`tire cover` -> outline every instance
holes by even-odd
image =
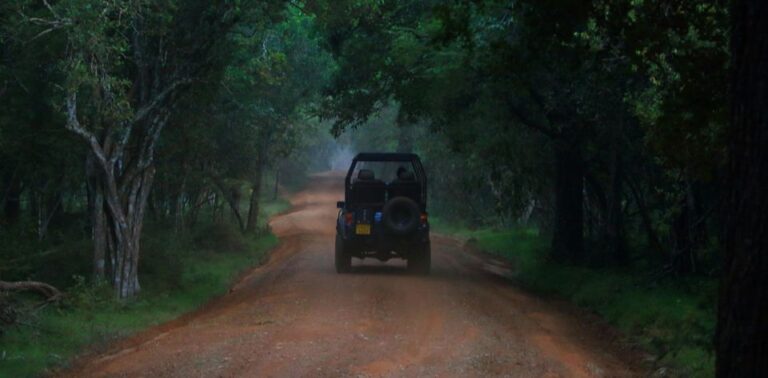
[[[404,235],[414,232],[418,228],[420,221],[420,209],[416,202],[409,198],[405,197],[395,197],[388,201],[383,208],[383,217],[382,221],[384,226],[390,231],[395,234]]]

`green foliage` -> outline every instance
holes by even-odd
[[[334,123],[334,133],[373,123],[389,110],[397,108],[396,121],[382,124],[392,130],[417,126],[410,149],[425,155],[437,173],[431,196],[436,211],[443,217],[468,218],[471,224],[535,224],[553,237],[564,232],[553,227],[583,229],[591,251],[585,262],[628,263],[621,246],[628,238],[646,237],[648,253],[672,258],[657,263],[680,273],[715,271],[707,246],[717,225],[710,215],[718,195],[714,181],[725,147],[722,132],[727,105],[723,100],[727,68],[727,9],[721,2],[697,1],[671,5],[656,1],[583,2],[498,1],[446,2],[378,1],[374,2],[311,2],[306,8],[314,13],[338,67],[320,115]],[[577,184],[584,185],[585,223],[554,221],[559,209],[570,208],[555,197]],[[568,184],[560,183],[556,150],[572,151],[578,157],[573,164],[583,163],[583,178]],[[461,201],[463,195],[471,195],[471,201]],[[366,135],[386,135],[386,130]]]
[[[327,82],[333,63],[328,54],[321,48],[310,16],[291,8],[280,12],[279,22],[268,22],[257,20],[239,23],[229,32],[223,45],[228,59],[221,72],[207,83],[196,88],[179,104],[182,109],[172,120],[173,125],[161,143],[159,155],[166,157],[160,164],[158,175],[162,177],[163,193],[170,201],[176,195],[174,188],[183,185],[191,190],[212,191],[224,196],[240,190],[247,183],[246,196],[261,178],[266,179],[268,172],[278,172],[281,181],[303,176],[308,164],[295,163],[299,159],[311,160],[303,150],[321,134],[316,121],[307,114],[317,99],[322,86]]]
[[[41,280],[56,286],[70,285],[73,275],[86,275],[91,271],[89,251],[90,245],[87,234],[87,225],[83,222],[73,222],[64,227],[57,227],[56,231],[50,233],[44,240],[39,240],[36,226],[30,222],[25,221],[12,227],[0,229],[0,277],[4,280]]]
[[[231,224],[204,224],[184,235],[178,235],[159,225],[149,228],[143,239],[145,257],[141,272],[144,289],[141,298],[131,301],[115,302],[108,284],[101,282],[89,282],[80,275],[70,276],[66,299],[61,306],[23,315],[24,323],[7,330],[0,338],[0,376],[25,377],[37,376],[51,368],[66,366],[70,358],[85,348],[99,348],[117,339],[172,319],[183,313],[193,310],[216,296],[223,295],[238,275],[243,271],[261,263],[265,257],[265,252],[276,244],[277,240],[273,235],[245,236]],[[264,218],[286,209],[286,200],[268,201],[263,213]]]
[[[709,177],[724,157],[723,129],[726,121],[727,105],[723,100],[726,96],[728,64],[728,11],[722,3],[703,1],[681,3],[667,12],[654,1],[624,3],[613,9],[621,14],[625,11],[629,19],[621,26],[607,16],[598,22],[611,32],[618,32],[610,29],[622,27],[622,32],[632,38],[627,38],[630,61],[634,70],[647,74],[649,85],[630,95],[630,104],[636,104],[636,114],[648,130],[647,142],[661,157],[666,165],[689,170],[692,175]],[[653,31],[649,30],[650,22],[664,25],[664,29]]]

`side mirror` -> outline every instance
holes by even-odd
[[[345,202],[343,201],[338,201],[336,205],[338,207],[336,208],[343,209],[345,206]]]

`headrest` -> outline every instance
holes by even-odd
[[[375,178],[374,172],[370,170],[366,169],[361,169],[358,174],[358,179],[361,180],[374,180]]]
[[[413,181],[415,180],[415,176],[413,172],[409,171],[404,171],[399,174],[398,179],[404,181]]]

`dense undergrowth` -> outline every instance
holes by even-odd
[[[580,306],[594,311],[625,334],[630,342],[636,344],[656,357],[654,365],[657,372],[675,376],[709,377],[714,375],[714,357],[711,345],[715,326],[715,310],[717,285],[715,279],[704,277],[671,277],[638,268],[594,268],[586,266],[569,266],[557,264],[547,260],[548,240],[540,236],[535,229],[522,229],[500,230],[484,228],[473,230],[433,218],[431,222],[435,231],[465,239],[481,250],[501,257],[513,263],[517,283],[526,289],[539,294],[564,298]]]
[[[47,267],[54,272],[29,272],[32,279],[46,278],[65,289],[66,297],[61,304],[34,310],[40,299],[33,297],[14,297],[14,308],[25,308],[15,325],[3,328],[0,337],[0,377],[19,377],[36,376],[52,369],[66,366],[71,357],[84,350],[98,350],[116,339],[172,319],[196,308],[213,298],[226,292],[239,273],[262,262],[268,250],[278,242],[263,223],[259,235],[243,235],[232,222],[203,222],[182,232],[174,232],[172,226],[149,221],[142,242],[142,258],[140,269],[142,292],[137,299],[129,301],[115,301],[108,285],[91,282],[85,278],[89,271],[88,240],[63,240],[45,257],[50,260],[54,255],[59,263]],[[261,210],[262,220],[290,207],[286,200],[265,201]]]

